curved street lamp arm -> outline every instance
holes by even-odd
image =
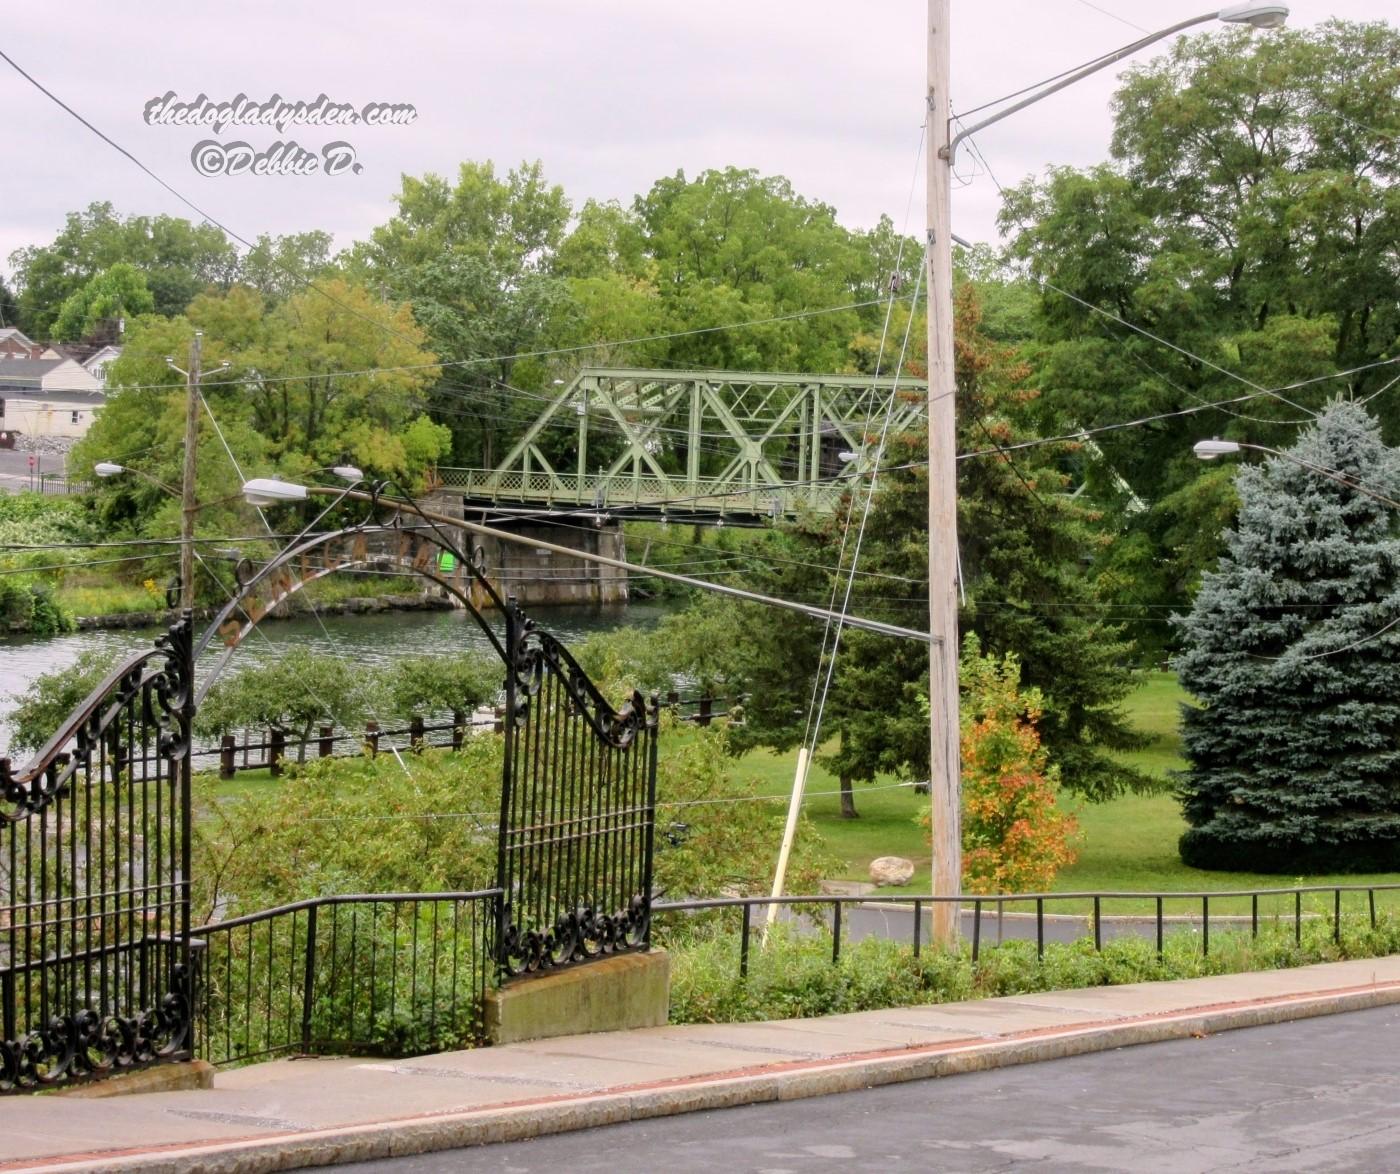
[[[1112,64],[1160,40],[1198,24],[1217,19],[1221,10],[1214,10],[1208,13],[1185,20],[1151,34],[1093,61],[1057,81],[1038,90],[1012,105],[970,126],[964,128],[951,138],[946,148],[940,149],[939,154],[951,164],[955,162],[957,149],[960,143],[971,135]]]

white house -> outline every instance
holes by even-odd
[[[119,345],[108,344],[101,347],[86,359],[81,361],[81,366],[97,379],[104,390],[106,386],[108,369],[121,356],[123,348]]]
[[[0,431],[13,431],[32,436],[53,436],[77,438],[84,435],[106,400],[102,381],[72,359],[18,359],[0,355]]]

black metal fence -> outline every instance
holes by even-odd
[[[655,917],[733,910],[739,913],[738,967],[741,978],[748,973],[755,909],[766,917],[768,907],[817,913],[828,910],[833,964],[839,961],[850,908],[896,907],[911,914],[910,941],[915,958],[923,949],[924,916],[935,904],[951,904],[959,908],[973,963],[979,960],[985,945],[985,927],[992,917],[999,931],[1020,906],[1032,917],[1037,958],[1043,958],[1047,941],[1047,907],[1074,905],[1071,916],[1082,923],[1096,951],[1102,950],[1106,920],[1116,906],[1119,919],[1150,930],[1158,956],[1163,955],[1167,925],[1185,923],[1199,930],[1202,954],[1209,957],[1213,902],[1215,925],[1242,926],[1247,918],[1251,939],[1258,939],[1263,922],[1290,925],[1296,943],[1301,943],[1305,920],[1328,918],[1334,942],[1342,943],[1344,911],[1365,918],[1371,929],[1377,928],[1377,893],[1400,892],[1400,883],[1361,885],[1325,885],[1202,892],[1162,891],[1132,892],[1076,892],[979,896],[889,895],[795,895],[778,898],[754,896],[659,902],[652,907]],[[1315,893],[1331,898],[1326,910],[1304,910],[1304,898]],[[1242,910],[1248,902],[1248,913],[1222,911],[1227,902]],[[1352,896],[1352,908],[1344,910],[1344,894]],[[1186,914],[1171,914],[1167,910],[1185,908]],[[1145,901],[1152,912],[1139,911]]]
[[[6,900],[0,911],[0,1006],[3,1010],[3,1038],[0,1042],[0,1091],[10,1092],[88,1079],[188,1054],[192,999],[189,937],[190,759],[193,671],[189,613],[153,649],[126,658],[66,721],[23,771],[16,772],[8,759],[0,759],[0,785],[5,801],[0,857]]]
[[[482,1001],[495,970],[494,929],[497,889],[463,892],[340,895],[304,901],[199,927],[193,931],[201,984],[197,1053],[216,1065],[290,1054],[340,1053],[421,1054],[480,1042]]]

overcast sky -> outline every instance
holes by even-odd
[[[59,5],[14,5],[0,24],[0,49],[199,206],[245,237],[323,228],[344,244],[390,216],[400,173],[452,172],[463,159],[493,159],[502,168],[537,157],[578,207],[587,197],[628,201],[662,175],[735,165],[788,176],[799,193],[834,204],[843,223],[867,227],[884,211],[914,231],[922,225],[922,175],[907,219],[924,97],[924,0],[393,0],[237,0],[204,6],[181,0],[144,0],[138,9],[96,0],[67,0]],[[12,249],[51,240],[67,212],[106,198],[122,213],[192,213],[0,61],[0,271]],[[966,109],[1132,41],[1139,26],[1157,28],[1199,12],[1199,0],[953,0],[954,106]],[[1088,165],[1107,156],[1111,70],[985,131],[978,140],[997,179],[1008,185],[1051,164]],[[227,127],[220,136],[196,127],[146,125],[146,101],[170,91],[185,99],[267,99],[413,103],[419,116],[407,127]],[[190,162],[195,143],[210,138],[264,148],[284,137],[318,153],[331,140],[349,141],[362,170],[336,176],[200,176]],[[954,194],[955,231],[971,239],[994,240],[998,197],[992,180],[963,163],[966,182]],[[1336,17],[1371,21],[1394,13],[1393,0],[1296,0],[1291,23],[1297,27]]]

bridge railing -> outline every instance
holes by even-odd
[[[647,476],[508,471],[438,466],[437,477],[444,487],[461,490],[468,499],[606,508],[662,506],[674,503],[687,509],[762,515],[792,515],[804,510],[831,510],[848,487],[840,484],[814,485],[745,485],[736,479],[675,479]]]

